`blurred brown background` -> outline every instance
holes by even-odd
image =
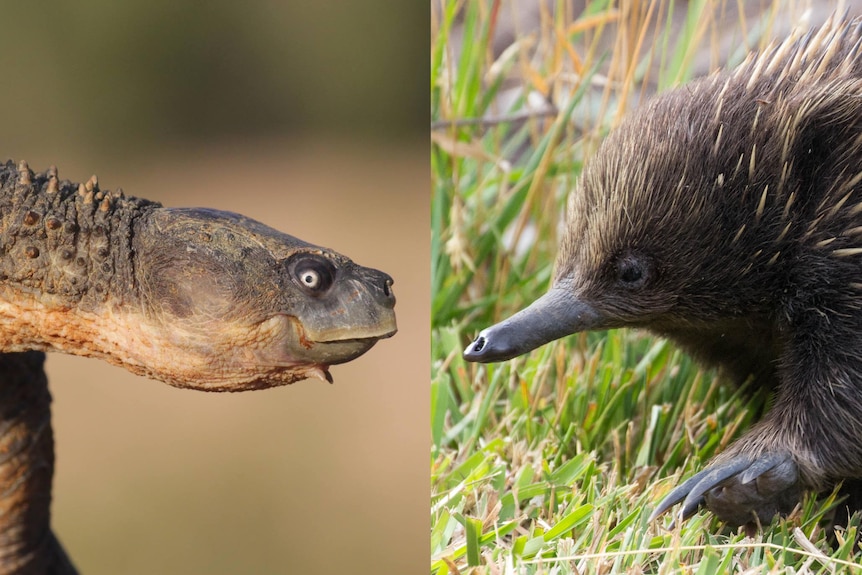
[[[394,276],[400,332],[354,362],[333,368],[334,386],[309,380],[283,388],[243,394],[208,394],[170,388],[94,361],[51,354],[49,358],[57,457],[53,528],[84,574],[359,573],[401,574],[427,569],[428,323],[427,8],[397,1],[243,2],[99,1],[58,3],[14,3],[4,6],[0,39],[0,156],[26,160],[38,171],[56,163],[61,177],[81,182],[96,172],[101,186],[179,206],[202,205],[241,212],[308,241],[329,247]]]

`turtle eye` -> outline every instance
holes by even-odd
[[[311,256],[307,256],[297,260],[291,265],[292,275],[295,282],[307,293],[311,295],[319,295],[327,291],[334,281],[335,273],[334,268],[330,262],[324,258]]]
[[[321,283],[321,278],[317,271],[312,269],[308,269],[301,272],[300,280],[304,286],[315,291]]]

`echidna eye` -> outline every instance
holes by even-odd
[[[632,283],[638,281],[642,276],[642,270],[638,266],[634,265],[627,265],[622,267],[620,271],[620,279],[624,282],[628,283]]]
[[[291,262],[289,267],[292,276],[296,283],[306,292],[311,295],[319,295],[325,292],[332,285],[335,275],[335,271],[333,266],[327,259],[320,256],[312,255],[305,255]]]
[[[617,264],[617,276],[619,281],[630,287],[634,287],[643,283],[647,274],[643,263],[638,259],[631,257],[626,257],[619,260]]]

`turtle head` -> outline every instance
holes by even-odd
[[[332,382],[328,366],[351,361],[369,350],[378,340],[390,337],[397,332],[391,276],[360,265],[331,250],[313,245],[237,214],[207,209],[160,208],[145,216],[136,228],[133,238],[142,329],[151,351],[139,361],[157,368],[147,374],[182,387],[235,391],[287,384],[302,378],[317,377]]]

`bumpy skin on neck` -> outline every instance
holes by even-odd
[[[349,361],[396,332],[391,276],[362,266],[331,250],[313,245],[236,214],[205,209],[171,209],[150,201],[101,190],[95,177],[80,185],[58,180],[56,167],[37,175],[24,162],[0,164],[0,573],[76,573],[48,526],[53,456],[48,390],[40,351],[54,350],[95,357],[176,386],[212,391],[240,391],[282,385],[312,376],[332,382],[328,366]]]
[[[133,292],[130,288],[134,283],[133,256],[131,244],[132,225],[141,215],[160,207],[158,203],[99,190],[95,177],[85,184],[78,185],[58,180],[56,168],[41,174],[33,174],[22,164],[20,172],[11,161],[0,167],[0,278],[4,289],[16,289],[29,293],[55,305],[76,306],[85,311],[99,310],[110,297],[120,291],[131,296]]]

